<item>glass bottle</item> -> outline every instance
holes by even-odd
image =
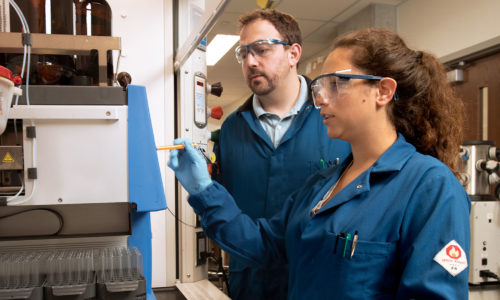
[[[45,24],[45,0],[17,0],[16,2],[26,19],[31,33],[45,33],[46,29]],[[27,73],[25,68],[25,74],[21,74],[22,68],[23,54],[13,53],[3,54],[5,60],[4,65],[15,74],[21,75],[23,79],[23,83],[26,83]],[[10,32],[24,32],[20,18],[14,9],[10,4]],[[38,84],[38,76],[36,67],[40,59],[40,55],[31,54],[30,64],[31,66],[29,76],[30,80],[30,84]]]
[[[79,35],[100,36],[111,36],[111,21],[112,15],[110,5],[104,0],[73,0],[75,8],[75,34]],[[92,51],[90,56],[79,56],[76,61],[76,66],[77,72],[82,75],[91,77],[94,85],[98,85],[99,81],[98,52]],[[112,85],[113,74],[112,53],[108,50],[107,57],[107,67],[106,72],[108,85]]]
[[[73,55],[43,55],[42,60],[39,65],[39,73],[41,84],[55,84],[66,85],[71,84],[72,79],[75,74],[75,63]],[[72,22],[73,6],[72,2],[67,0],[50,0],[50,19],[46,19],[46,27],[50,28],[50,32],[46,30],[47,33],[56,34],[73,34],[73,26]]]
[[[46,0],[15,0],[24,14],[32,33],[70,34],[100,36],[111,36],[111,19],[112,15],[110,5],[104,0],[50,0],[50,13],[46,15]],[[99,85],[98,54],[96,50],[87,55],[31,55],[30,84],[56,84]],[[0,54],[0,63],[12,70],[16,75],[21,73],[23,54]],[[11,32],[22,32],[21,22],[15,10],[11,7],[10,14]],[[107,57],[107,66],[105,72],[107,76],[107,84],[112,85],[113,77],[112,52],[108,50]],[[50,19],[45,19],[50,15]],[[23,76],[24,81],[27,76]]]
[[[71,1],[65,0],[50,0],[50,14],[46,14],[46,0],[15,0],[24,15],[28,24],[31,33],[73,34],[73,5]],[[31,54],[30,73],[30,84],[53,85],[58,84],[69,84],[75,72],[75,65],[73,56],[69,55],[63,55]],[[14,73],[20,74],[22,66],[22,55],[18,54],[7,54],[6,65],[10,68],[14,70]],[[22,26],[19,17],[11,5],[10,10],[11,32],[23,32]],[[23,76],[25,82],[27,76]]]

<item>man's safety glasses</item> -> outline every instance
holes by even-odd
[[[272,53],[273,47],[275,45],[283,45],[287,47],[288,43],[275,39],[261,39],[263,40],[258,40],[251,43],[247,45],[241,45],[236,48],[235,52],[238,63],[242,63],[247,57],[250,52],[254,57],[259,58],[265,57]]]
[[[321,97],[322,101],[325,101],[329,103],[334,103],[338,97],[347,91],[352,82],[350,79],[380,80],[385,77],[370,75],[355,74],[341,73],[329,73],[320,75],[314,79],[311,83],[311,89],[314,106],[319,109],[320,107],[317,103],[317,98]],[[397,94],[395,92],[393,99],[398,100]]]

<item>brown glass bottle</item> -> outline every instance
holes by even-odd
[[[46,0],[16,0],[17,5],[18,5],[25,17],[29,27],[31,33],[45,33],[45,12]],[[22,25],[20,19],[12,6],[10,6],[10,28],[11,32],[22,32]]]
[[[28,24],[29,29],[31,33],[45,33],[45,0],[17,0],[16,2],[24,15]],[[2,55],[4,59],[3,64],[15,74],[21,75],[24,83],[26,83],[27,73],[25,68],[25,73],[21,74],[22,68],[23,54],[13,54],[7,53]],[[10,32],[24,32],[19,16],[12,6],[10,6]],[[30,80],[30,84],[38,84],[38,76],[36,66],[40,60],[40,56],[35,54],[31,54],[29,76]]]
[[[111,36],[111,25],[112,15],[110,5],[104,0],[73,0],[75,8],[75,34],[80,35],[103,36]],[[90,56],[77,56],[76,65],[77,72],[82,75],[91,77],[94,85],[98,85],[99,81],[98,56],[97,51],[92,51]],[[107,52],[107,69],[105,71],[107,75],[107,81],[108,85],[112,85],[113,73],[112,56],[111,52]]]
[[[39,65],[38,71],[40,76],[41,84],[50,84],[69,85],[75,75],[75,60],[73,55],[43,55],[42,60]],[[50,33],[47,29],[47,33],[56,34],[62,34],[73,35],[73,21],[72,23],[73,6],[72,2],[67,0],[50,0],[50,19],[46,19],[46,27],[50,27]]]
[[[46,10],[46,0],[15,0],[24,15],[26,19],[31,33],[73,34],[73,5],[71,1],[65,0],[51,0],[50,5],[50,19],[47,19]],[[75,65],[73,56],[67,55],[53,55],[31,54],[30,75],[30,84],[53,85],[69,84],[75,72]],[[22,61],[22,55],[16,54],[6,54],[6,65],[17,73],[21,73]],[[24,32],[19,17],[11,5],[10,10],[11,32]],[[22,77],[26,80],[26,74]]]
[[[68,34],[102,36],[111,36],[111,9],[108,3],[104,0],[50,0],[50,20],[46,20],[46,0],[15,0],[24,14],[30,28],[30,33],[46,33],[48,28],[51,34]],[[56,84],[99,85],[99,78],[98,55],[96,49],[86,56],[78,55],[31,55],[30,84]],[[22,54],[0,54],[0,64],[4,65],[17,74],[21,74],[22,60]],[[11,6],[10,13],[11,32],[22,32],[22,25],[15,11]],[[110,51],[107,55],[107,67],[104,71],[107,76],[107,84],[112,86],[113,75],[112,55]]]

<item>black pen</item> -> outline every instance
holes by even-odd
[[[346,234],[342,233],[339,233],[341,234],[337,234],[335,241],[334,249],[334,253],[336,253],[336,250],[339,238],[344,236]]]
[[[353,256],[355,251],[358,239],[358,231],[356,230],[354,234],[352,246],[351,251],[350,258],[351,260]]]
[[[336,253],[337,244],[338,244],[339,235],[337,235],[335,241],[334,249],[334,253]]]

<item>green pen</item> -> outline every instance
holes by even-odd
[[[321,157],[320,161],[322,165],[323,170],[325,168],[326,168],[324,159],[322,158]]]
[[[349,242],[351,239],[351,234],[347,234],[346,238],[345,243],[343,254],[343,257],[345,257],[347,249],[347,246]]]

